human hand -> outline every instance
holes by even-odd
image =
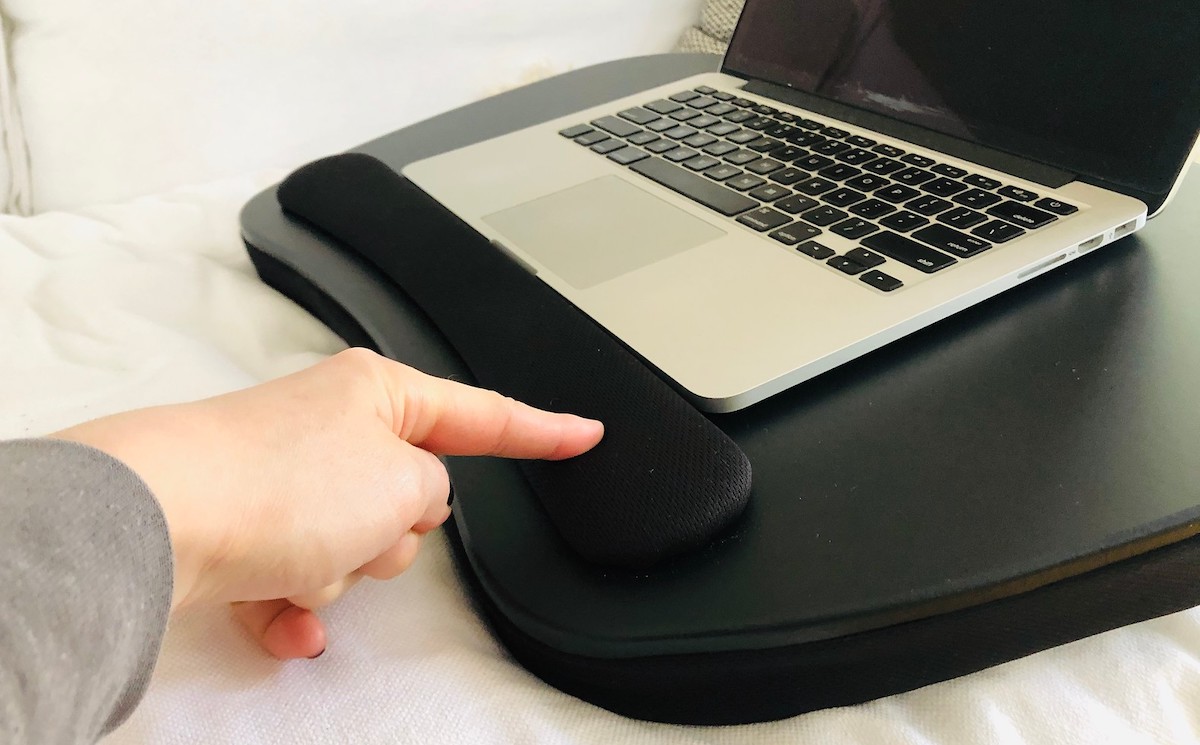
[[[126,412],[82,424],[52,435],[93,446],[120,459],[143,478],[163,507],[175,556],[174,606],[231,601],[238,616],[268,651],[280,658],[316,656],[325,649],[325,629],[312,610],[338,597],[362,576],[385,580],[399,575],[413,562],[422,536],[448,518],[449,480],[437,454],[563,459],[588,451],[602,438],[600,422],[538,410],[491,392],[434,377],[361,349],[350,349],[298,373],[254,387],[201,401]]]

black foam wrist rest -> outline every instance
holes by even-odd
[[[611,566],[643,568],[707,545],[742,513],[749,499],[752,471],[747,457],[731,439],[615,339],[555,291],[492,245],[487,239],[381,161],[363,154],[342,154],[308,164],[284,179],[277,192],[281,207],[374,264],[422,308],[471,371],[478,384],[538,407],[599,419],[607,426],[604,440],[590,452],[565,461],[521,461],[525,477],[560,535],[585,561]]]

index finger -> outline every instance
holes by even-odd
[[[388,365],[387,382],[393,410],[392,427],[395,433],[412,444],[435,453],[450,455],[487,455],[555,460],[573,457],[593,448],[603,436],[603,423],[569,414],[547,412],[503,396],[495,392],[432,376],[396,363]]]

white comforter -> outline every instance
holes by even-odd
[[[548,687],[509,659],[471,609],[455,579],[445,543],[435,538],[412,570],[394,582],[366,584],[323,613],[331,629],[329,651],[318,660],[281,663],[269,659],[231,622],[223,607],[195,612],[173,620],[150,692],[130,721],[109,738],[112,743],[615,743],[816,742],[859,743],[1184,743],[1200,742],[1200,609],[1118,630],[951,682],[857,707],[819,712],[776,723],[728,728],[687,728],[632,721],[588,705]],[[237,212],[246,199],[281,175],[270,172],[115,205],[27,218],[0,218],[0,437],[34,436],[85,418],[130,407],[197,397],[255,383],[314,362],[343,346],[326,328],[257,280],[238,237]]]

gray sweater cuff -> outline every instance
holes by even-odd
[[[0,740],[7,743],[92,742],[125,720],[144,694],[161,646],[172,599],[173,561],[167,526],[159,504],[143,481],[123,463],[97,449],[64,441],[43,439],[0,442],[0,609]]]

